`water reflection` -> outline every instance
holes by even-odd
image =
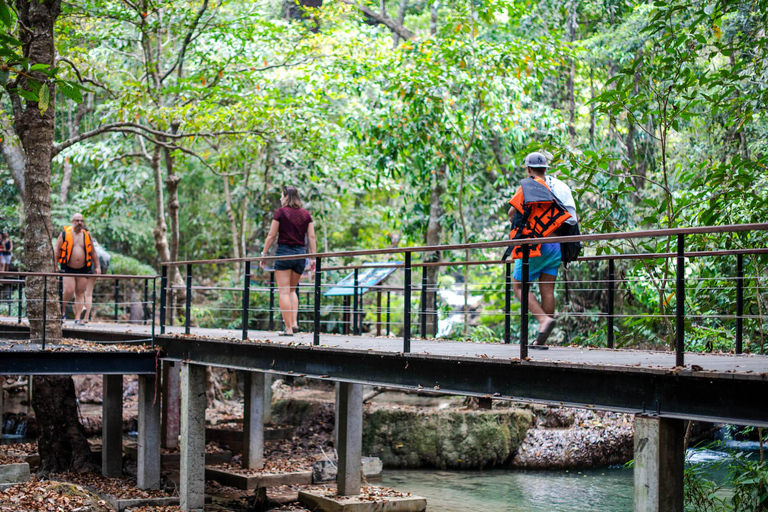
[[[601,470],[577,471],[543,471],[497,470],[475,472],[459,471],[386,470],[383,476],[383,485],[428,498],[428,512],[488,512],[493,511],[516,512],[564,512],[581,511],[624,512],[633,508],[633,474],[631,469],[619,468],[606,468]]]

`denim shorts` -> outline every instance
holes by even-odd
[[[545,274],[557,276],[561,261],[561,251],[559,243],[549,243],[545,244],[541,244],[541,256],[529,259],[529,283],[538,280],[541,274]],[[516,259],[514,267],[513,278],[518,281],[522,281],[522,259]]]
[[[274,267],[275,271],[286,270],[291,270],[298,274],[302,274],[304,271],[306,263],[306,258],[300,258],[302,259],[288,260],[281,260],[275,261],[275,265]],[[306,254],[306,247],[302,245],[296,246],[278,244],[275,256],[280,256]]]

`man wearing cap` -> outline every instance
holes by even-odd
[[[538,280],[541,299],[540,303],[533,293],[529,292],[528,300],[529,310],[539,323],[539,332],[532,347],[540,347],[545,345],[548,338],[556,325],[556,321],[554,317],[555,303],[555,297],[554,293],[556,280],[561,261],[561,251],[559,243],[541,243],[539,256],[529,258],[529,283]],[[533,152],[526,156],[524,164],[529,177],[548,188],[565,209],[568,215],[565,222],[573,224],[577,222],[575,202],[570,187],[558,179],[545,174],[548,167],[546,156],[541,153]],[[520,301],[522,294],[522,260],[516,258],[513,275],[513,288],[516,296]],[[514,216],[523,212],[519,211],[523,187],[519,187],[514,197],[510,202],[513,206],[509,209],[508,214],[510,221],[514,223]]]

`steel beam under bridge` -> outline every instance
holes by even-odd
[[[548,362],[457,357],[347,350],[326,347],[292,346],[253,342],[228,342],[165,335],[157,338],[165,358],[234,369],[270,371],[281,374],[376,385],[412,390],[437,391],[441,393],[602,409],[621,412],[655,414],[665,417],[768,427],[768,408],[763,405],[760,397],[768,396],[768,375],[650,368],[607,366],[602,367]]]

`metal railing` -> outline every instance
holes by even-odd
[[[546,243],[606,241],[667,237],[676,239],[677,251],[673,253],[623,254],[582,257],[578,262],[608,260],[608,278],[603,282],[608,296],[608,310],[604,315],[607,320],[607,344],[610,349],[614,347],[614,321],[618,316],[614,309],[616,283],[615,262],[627,259],[675,259],[675,348],[676,366],[684,366],[686,304],[685,271],[685,259],[691,257],[736,255],[738,262],[736,281],[737,290],[736,335],[735,353],[743,353],[744,292],[743,256],[747,254],[766,254],[768,249],[763,248],[726,251],[705,251],[685,252],[685,238],[690,235],[768,230],[768,223],[725,226],[714,226],[571,236],[546,238]],[[412,255],[449,251],[469,251],[507,247],[512,242],[505,240],[480,243],[320,253],[312,255],[316,260],[313,285],[314,297],[312,317],[313,345],[320,345],[322,293],[323,287],[334,286],[323,284],[323,273],[338,270],[358,270],[364,268],[400,267],[403,273],[402,286],[397,288],[403,295],[402,325],[403,353],[411,352],[412,326],[412,313],[411,297],[415,290],[412,281],[413,268],[423,268],[421,295],[437,292],[428,288],[425,268],[479,265],[504,265],[504,343],[511,343],[512,263],[498,260],[445,262],[412,262]],[[232,264],[244,265],[242,292],[241,321],[242,340],[248,339],[252,274],[252,263],[260,261],[270,262],[297,259],[294,255],[247,258],[171,262],[162,264],[160,299],[160,333],[165,333],[167,301],[167,290],[177,288],[168,286],[168,269],[175,266],[185,267],[184,287],[185,291],[184,318],[185,334],[191,334],[193,266]],[[520,359],[528,358],[529,276],[529,245],[542,243],[542,239],[521,239],[513,242],[523,248],[522,263],[520,329]],[[325,267],[324,261],[335,258],[372,257],[383,255],[402,255],[403,263],[394,264],[390,263]],[[360,285],[355,279],[350,321],[353,334],[360,334],[360,316],[363,309],[362,293],[358,293]],[[270,281],[270,329],[274,328],[274,275]],[[437,311],[427,311],[422,300],[421,317],[421,334],[426,335],[426,318]],[[376,313],[381,314],[380,297]],[[388,303],[386,310],[388,317],[391,310]],[[389,317],[386,324],[389,332]]]

